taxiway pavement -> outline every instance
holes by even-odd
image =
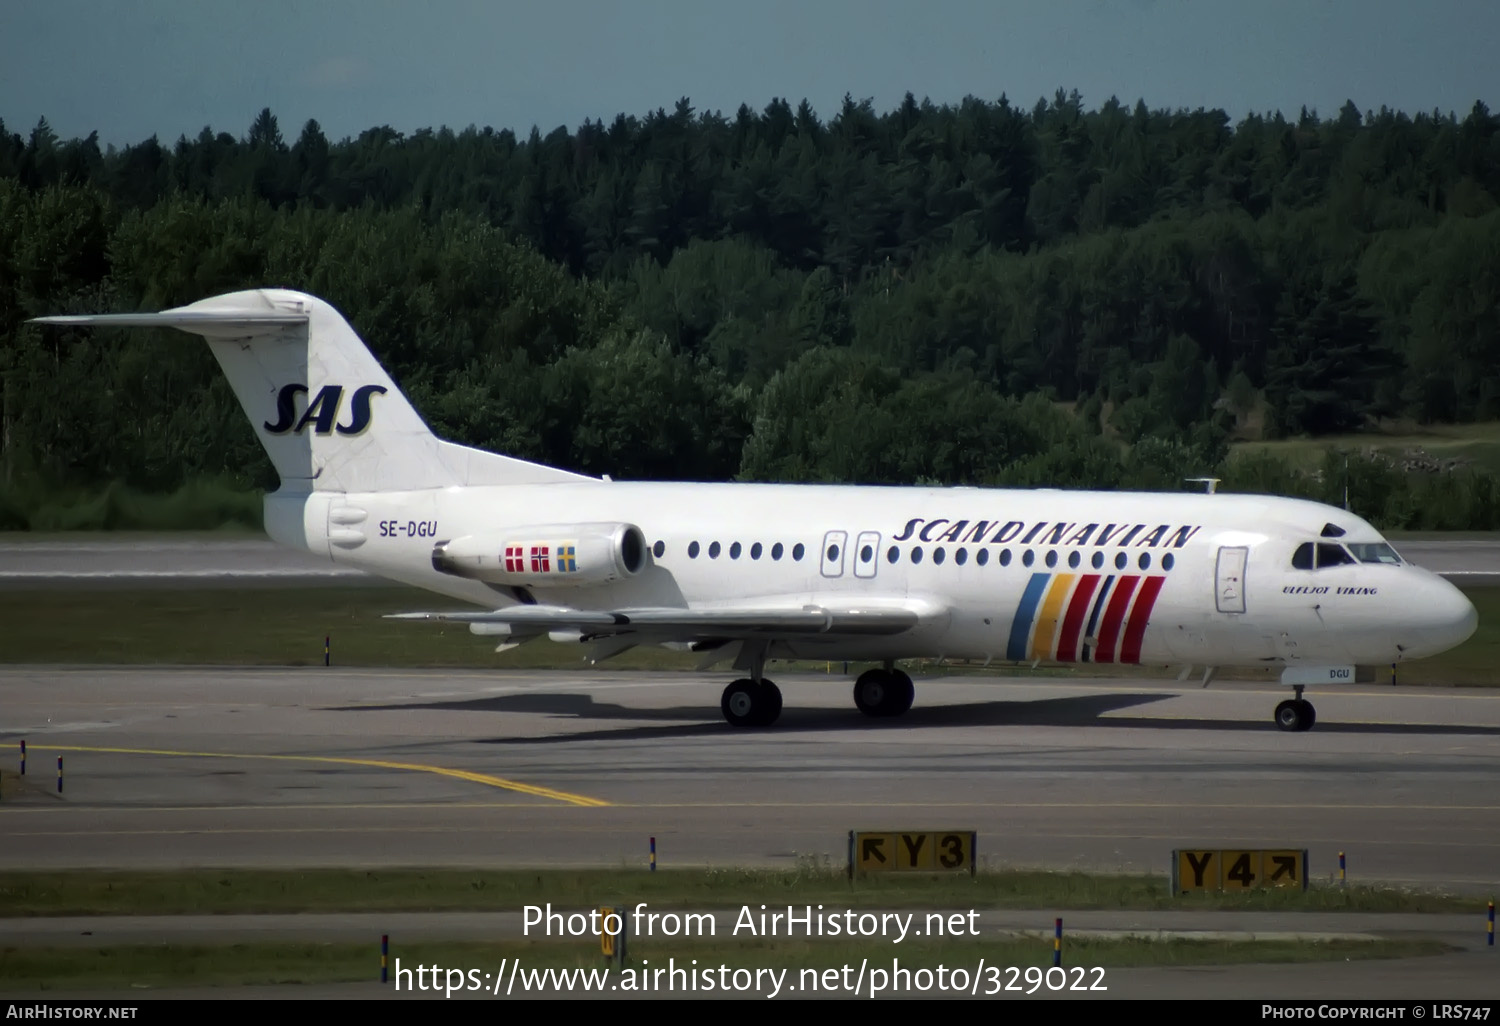
[[[849,681],[834,673],[780,678],[787,710],[773,729],[730,729],[716,708],[723,677],[615,672],[485,672],[294,669],[6,667],[0,670],[0,767],[8,771],[0,804],[0,868],[240,866],[616,866],[643,871],[653,835],[661,866],[842,863],[848,829],[974,829],[984,865],[1166,873],[1173,847],[1308,847],[1312,874],[1328,881],[1345,851],[1350,879],[1435,886],[1474,896],[1473,916],[1332,915],[1303,913],[1067,912],[1070,930],[1151,933],[1430,936],[1465,949],[1446,956],[1395,961],[1109,970],[1109,997],[1494,999],[1500,992],[1493,949],[1482,947],[1482,902],[1500,883],[1500,693],[1480,689],[1359,686],[1312,693],[1320,718],[1313,732],[1286,735],[1272,727],[1269,711],[1284,691],[1267,685],[1052,679],[919,678],[916,707],[899,721],[868,721],[852,708]],[[517,915],[413,914],[394,915],[114,917],[0,920],[0,946],[352,939],[390,933],[397,948],[421,940],[514,936]],[[99,997],[444,998],[371,984],[146,991]],[[984,925],[992,930],[1044,930],[1051,912],[985,911]],[[20,739],[28,740],[28,777],[15,779]],[[64,792],[54,788],[57,757],[65,761]]]
[[[1320,715],[1313,731],[1291,735],[1274,729],[1270,712],[1285,690],[1264,684],[996,678],[919,678],[916,706],[897,721],[868,720],[853,709],[849,681],[836,673],[782,677],[786,708],[777,726],[763,730],[730,729],[717,710],[723,676],[629,672],[528,672],[6,667],[0,670],[0,766],[15,772],[21,738],[28,740],[29,776],[0,799],[0,867],[644,865],[654,835],[661,865],[789,865],[801,860],[844,862],[847,830],[976,829],[982,864],[1165,873],[1174,847],[1308,847],[1311,873],[1328,880],[1344,850],[1350,877],[1488,892],[1500,881],[1500,691],[1363,685],[1310,692]],[[65,760],[65,791],[55,793],[55,761]]]

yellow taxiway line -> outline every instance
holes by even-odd
[[[434,774],[583,807],[603,807],[612,804],[601,799],[515,781],[493,775],[427,764],[341,757],[188,751],[80,746],[37,746],[30,749],[37,752],[76,752],[206,758],[249,759],[306,762],[358,766]]]

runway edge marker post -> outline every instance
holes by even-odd
[[[63,756],[57,756],[57,791],[59,794],[63,793],[64,786],[63,781]]]
[[[383,934],[381,938],[380,971],[380,981],[383,985],[388,982],[388,954],[389,940],[388,935]]]
[[[1053,955],[1053,966],[1060,967],[1062,963],[1062,951],[1063,921],[1060,917],[1055,920],[1054,948]]]
[[[1488,902],[1487,915],[1487,946],[1493,947],[1495,942],[1495,907],[1494,900],[1492,899]]]
[[[653,835],[650,839],[650,871],[655,872],[657,867],[656,839]]]
[[[26,774],[26,763],[27,745],[25,739],[20,739],[20,775],[24,777]]]
[[[1342,887],[1346,886],[1346,865],[1345,852],[1341,851],[1338,854],[1339,869],[1338,867],[1339,885]]]

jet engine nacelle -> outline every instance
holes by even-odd
[[[637,526],[619,523],[583,523],[539,525],[508,528],[493,535],[470,535],[436,543],[432,555],[432,566],[443,573],[492,584],[546,588],[598,585],[633,576],[645,567],[649,556],[644,535]]]

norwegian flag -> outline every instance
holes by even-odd
[[[533,545],[530,550],[531,572],[550,573],[550,564],[549,547],[545,545]]]
[[[505,572],[516,573],[523,572],[525,568],[524,561],[524,547],[520,545],[507,545],[505,549]]]

